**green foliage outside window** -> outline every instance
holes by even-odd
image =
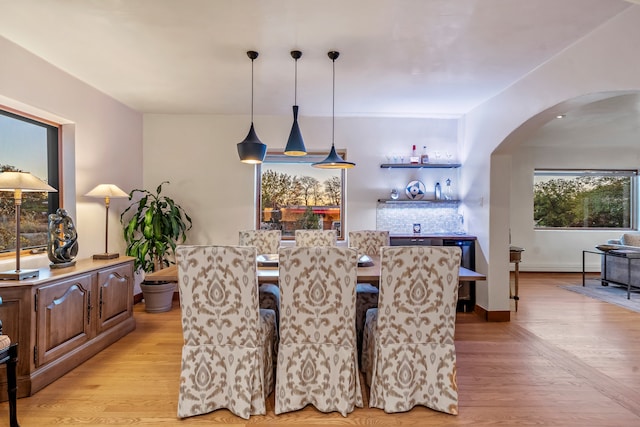
[[[568,173],[561,176],[557,173],[546,176],[541,173],[536,173],[536,181],[534,185],[534,220],[536,228],[632,228],[632,216],[631,218],[633,176],[629,175],[624,176],[603,174],[573,174]]]
[[[296,229],[337,229],[339,238],[341,234],[343,207],[343,190],[344,170],[326,170],[311,168],[310,163],[317,160],[311,155],[305,156],[305,159],[293,159],[276,156],[270,158],[268,154],[266,161],[261,165],[258,192],[259,217],[257,227],[264,229],[274,229],[281,230],[283,239],[292,239]],[[316,159],[320,161],[325,157]]]

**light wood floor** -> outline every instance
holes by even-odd
[[[580,283],[580,274],[520,273],[520,301],[517,313],[512,312],[512,321],[507,323],[488,323],[480,321],[472,314],[459,314],[456,337],[460,416],[450,416],[420,407],[404,414],[387,414],[377,409],[357,409],[345,418],[336,413],[322,414],[310,406],[299,412],[274,416],[272,396],[266,416],[254,416],[247,422],[224,410],[183,420],[176,419],[181,343],[181,331],[178,305],[169,313],[146,314],[141,303],[135,306],[136,330],[30,398],[18,399],[18,417],[22,426],[81,425],[111,425],[182,426],[202,424],[226,426],[242,426],[253,424],[264,426],[285,424],[292,427],[330,425],[421,426],[449,425],[506,426],[542,425],[556,426],[640,426],[640,314],[561,289],[557,285]],[[7,402],[0,404],[0,425],[8,425]]]

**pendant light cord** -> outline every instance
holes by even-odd
[[[252,57],[251,62],[251,122],[253,125],[253,120],[254,110],[253,112],[254,106],[254,60]]]
[[[294,105],[297,105],[297,61],[298,61],[296,57],[295,62],[295,71],[294,76],[295,74],[294,81],[295,79],[294,92]]]
[[[333,66],[333,70],[332,95],[332,146],[334,146],[335,134],[335,58],[333,58],[332,61]]]

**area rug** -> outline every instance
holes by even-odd
[[[611,285],[607,286],[602,286],[599,281],[589,280],[591,281],[587,281],[586,286],[578,285],[574,285],[560,286],[561,288],[587,296],[599,300],[617,305],[636,312],[640,312],[640,290],[631,288],[631,299],[627,299],[627,289],[620,287]]]

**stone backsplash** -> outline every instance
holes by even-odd
[[[422,234],[435,233],[450,233],[459,234],[464,232],[463,216],[458,213],[458,202],[432,202],[395,201],[391,202],[378,202],[376,212],[376,228],[379,230],[387,230],[393,234],[409,234],[413,233],[413,224],[420,224]]]

